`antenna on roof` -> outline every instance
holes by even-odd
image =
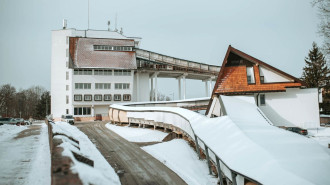
[[[110,26],[110,19],[108,22],[108,31],[111,31]]]
[[[88,1],[88,31],[89,29],[89,19],[90,11],[89,6],[90,8],[89,4],[90,6],[89,0]]]
[[[120,33],[121,34],[123,34],[123,28],[121,26]]]
[[[115,15],[115,30],[113,31],[117,32],[118,31],[117,26],[117,12]]]
[[[67,20],[65,19],[63,19],[63,29],[66,29],[67,27]]]

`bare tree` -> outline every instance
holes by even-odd
[[[329,59],[330,57],[330,0],[313,0],[312,3],[312,5],[317,7],[319,12],[320,21],[319,28],[319,34],[323,37],[324,41],[323,49],[327,59]]]
[[[15,109],[15,97],[16,91],[15,87],[14,87],[9,84],[4,84],[6,85],[1,86],[0,91],[0,101],[1,99],[0,107],[0,111],[2,115],[6,115],[6,116],[10,115],[14,115],[16,114]]]
[[[165,95],[160,92],[157,92],[157,101],[170,101],[171,99],[171,98]],[[155,101],[155,90],[153,90],[151,94],[150,99],[151,101]]]

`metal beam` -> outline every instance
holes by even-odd
[[[201,159],[201,156],[198,142],[198,138],[195,134],[195,136],[196,150],[198,154],[199,159]]]
[[[204,145],[206,154],[206,158],[209,170],[209,173],[211,176],[212,172],[211,167],[209,154],[208,149],[208,148],[205,144],[204,142]]]
[[[223,180],[222,171],[221,171],[219,158],[216,156],[216,162],[218,174],[218,178],[220,183],[220,185],[223,185]]]

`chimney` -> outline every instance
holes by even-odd
[[[65,19],[63,19],[63,29],[66,29],[67,27],[67,20]]]

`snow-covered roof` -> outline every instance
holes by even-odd
[[[70,56],[75,68],[101,68],[124,69],[137,69],[136,62],[135,51],[104,51],[94,50],[94,45],[98,45],[121,46],[125,46],[134,47],[134,39],[120,39],[94,38],[90,38],[70,37]]]
[[[191,111],[179,108],[163,107],[130,107],[119,105],[113,105],[110,107],[128,111],[127,116],[135,116],[149,120],[158,120],[156,121],[172,124],[177,124],[173,121],[178,114],[188,120],[194,133],[207,144],[210,149],[231,169],[263,184],[330,184],[330,178],[329,174],[330,168],[330,151],[313,140],[301,135],[272,126],[258,108],[253,102],[253,97],[225,96],[220,96],[226,110],[227,116],[215,118],[209,118]],[[188,127],[181,122],[177,126],[191,134]],[[175,113],[163,115],[162,111]],[[128,113],[131,111],[135,112],[132,114]]]

